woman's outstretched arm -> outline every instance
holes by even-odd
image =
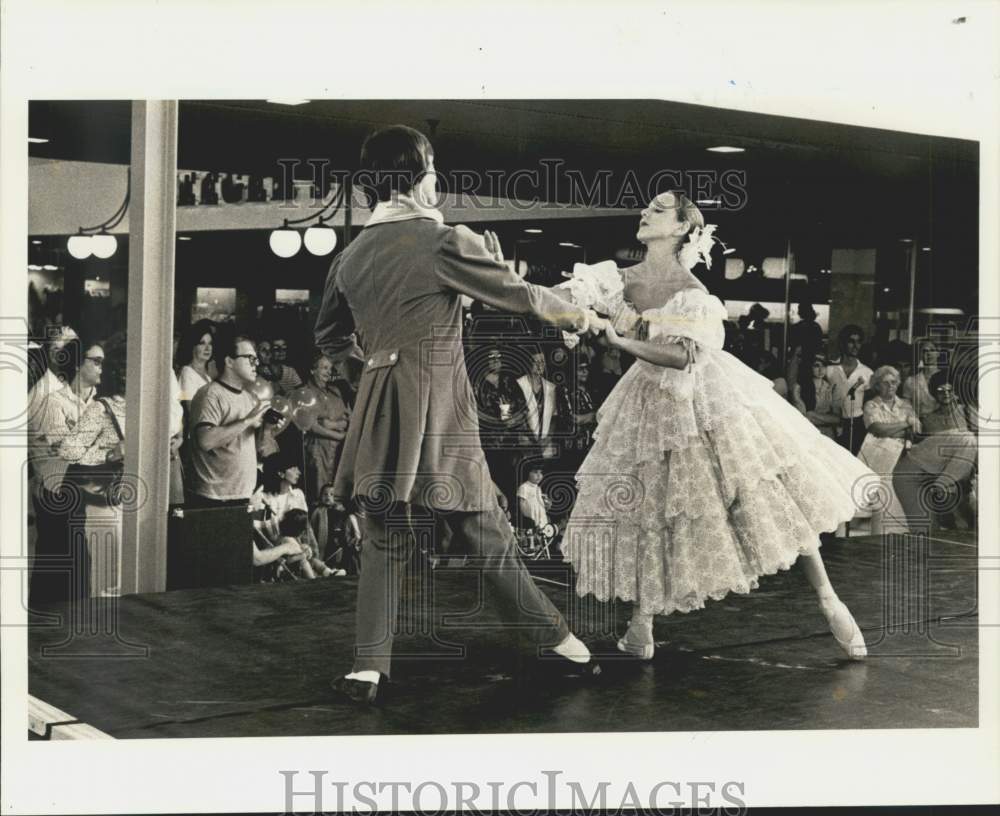
[[[689,362],[688,352],[682,344],[678,343],[661,344],[631,339],[618,335],[614,328],[609,321],[605,321],[603,326],[605,340],[611,345],[619,348],[637,358],[662,367],[681,369],[685,368]]]

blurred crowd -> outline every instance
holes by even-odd
[[[363,367],[362,359],[333,360],[312,349],[291,347],[288,333],[259,326],[242,333],[232,325],[199,320],[176,336],[170,387],[170,513],[192,508],[245,506],[253,516],[253,562],[261,580],[306,579],[358,573],[362,543],[356,509],[338,501],[333,489]],[[955,350],[927,340],[913,346],[852,324],[827,339],[808,303],[800,305],[785,348],[769,341],[766,309],[757,304],[726,329],[726,349],[762,375],[818,429],[864,459],[883,479],[893,514],[904,521],[927,514],[927,490],[955,499],[933,519],[937,525],[975,527],[975,395],[958,385],[976,381],[955,364]],[[601,404],[633,361],[598,338],[585,339],[572,349],[540,328],[518,324],[514,331],[494,331],[506,317],[474,308],[467,313],[465,356],[478,410],[479,435],[501,507],[508,513],[524,557],[557,557],[561,530],[576,497],[574,475],[591,447]],[[51,328],[35,353],[28,401],[31,505],[29,522],[34,534],[33,598],[43,600],[66,595],[66,570],[81,576],[76,592],[115,595],[119,586],[115,555],[81,544],[69,531],[73,525],[103,529],[118,520],[127,485],[122,476],[126,440],[125,342],[121,333],[105,340],[84,337],[66,324]]]

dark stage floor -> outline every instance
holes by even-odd
[[[944,533],[941,538],[883,542],[865,537],[833,542],[823,548],[831,579],[866,633],[871,657],[863,664],[843,660],[800,569],[763,579],[759,592],[711,603],[702,611],[657,620],[659,646],[652,663],[618,659],[611,632],[623,632],[629,611],[571,599],[561,564],[532,568],[561,610],[570,604],[574,627],[594,649],[609,654],[600,678],[550,680],[519,672],[514,638],[498,629],[490,608],[475,616],[478,574],[442,568],[409,576],[389,696],[380,706],[362,710],[332,698],[328,681],[351,666],[356,578],[129,596],[117,602],[117,620],[75,621],[65,608],[60,626],[35,624],[30,631],[29,686],[31,695],[116,738],[221,737],[368,734],[673,731],[789,729],[976,727],[978,720],[978,634],[975,538],[966,533]],[[441,618],[470,613],[460,627]],[[433,587],[434,604],[420,602],[428,596],[420,587]],[[438,642],[430,636],[432,618],[438,621]],[[119,637],[86,631],[92,624]]]

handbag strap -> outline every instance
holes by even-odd
[[[108,402],[105,398],[99,398],[99,402],[101,403],[111,420],[118,436],[120,440],[124,441],[124,435],[117,418],[115,415]]]

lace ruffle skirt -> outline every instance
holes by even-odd
[[[771,383],[725,352],[705,350],[691,372],[663,369],[640,361],[633,365],[601,407],[595,444],[577,475],[579,493],[564,538],[563,551],[577,572],[577,592],[606,601],[615,598],[639,602],[643,611],[665,614],[702,608],[707,598],[718,599],[730,592],[746,593],[755,588],[759,577],[789,568],[801,553],[816,551],[819,533],[833,530],[869,502],[874,475],[848,451],[820,433],[806,418],[774,391]]]

